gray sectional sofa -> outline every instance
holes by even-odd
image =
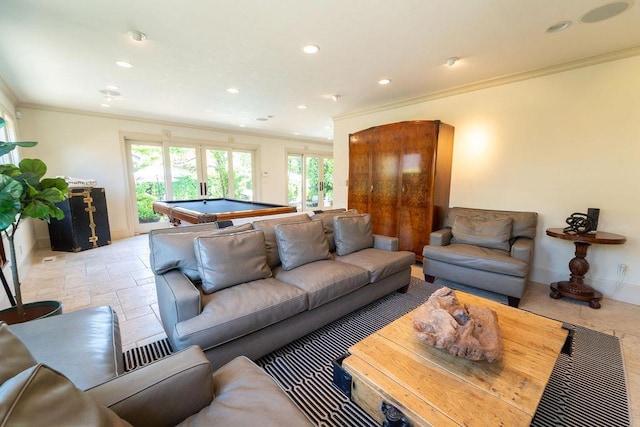
[[[254,360],[340,317],[385,295],[408,286],[416,256],[411,252],[397,251],[397,238],[372,235],[369,215],[339,209],[310,215],[305,213],[251,219],[250,223],[223,228],[214,223],[155,230],[150,233],[151,266],[155,276],[160,314],[164,329],[175,351],[194,345],[201,346],[214,369],[242,354]]]
[[[245,357],[239,357],[213,372],[210,363],[198,347],[193,346],[129,372],[124,372],[118,320],[114,311],[107,306],[86,309],[10,326],[0,321],[0,425],[93,426],[164,426],[183,425],[274,426],[287,425],[304,426],[312,424],[280,387],[261,369]]]

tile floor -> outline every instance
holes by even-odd
[[[56,252],[49,250],[39,250],[33,258],[30,268],[22,279],[24,301],[51,299],[61,300],[64,304],[64,311],[68,312],[92,306],[111,305],[119,315],[124,350],[142,345],[165,337],[159,318],[153,275],[149,268],[149,256],[148,239],[145,234],[135,237],[114,241],[111,245],[77,253]],[[586,303],[566,299],[556,300],[549,298],[547,285],[530,283],[521,302],[521,308],[546,316],[618,336],[622,343],[634,424],[640,426],[640,327],[640,306],[604,299],[600,310],[590,309]],[[412,274],[422,279],[421,265],[415,265]]]

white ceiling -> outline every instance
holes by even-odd
[[[245,131],[323,140],[333,137],[332,117],[386,105],[492,79],[541,69],[640,46],[640,8],[632,2],[624,13],[601,22],[586,24],[579,20],[586,12],[617,0],[194,0],[0,0],[0,75],[21,104],[31,104],[161,120],[237,130],[242,123]],[[119,86],[121,94],[108,108],[99,106],[106,101],[100,93],[109,83]],[[566,31],[547,34],[546,28],[566,19],[573,23]],[[135,29],[149,35],[143,42],[134,42],[126,33]],[[315,55],[304,54],[300,49],[307,44],[317,44],[321,51]],[[126,70],[115,65],[116,60],[129,60],[135,67]],[[453,68],[444,64],[453,55],[461,59]],[[386,77],[393,83],[380,87],[376,81]],[[226,92],[229,86],[241,90],[237,95]],[[330,100],[332,93],[341,95],[337,102]],[[255,120],[273,115],[268,121]],[[307,110],[296,108],[305,103]]]

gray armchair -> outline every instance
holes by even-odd
[[[523,294],[528,277],[532,260],[537,223],[537,213],[453,207],[448,210],[444,229],[432,232],[430,236],[430,244],[423,248],[423,270],[426,280],[431,282],[438,278],[471,286],[506,295],[511,306],[517,307]]]

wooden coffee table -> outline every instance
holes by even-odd
[[[457,299],[462,303],[489,307],[496,311],[504,343],[504,357],[498,362],[472,361],[451,356],[447,352],[427,346],[417,339],[412,328],[413,312],[409,313],[351,347],[350,354],[342,363],[342,368],[352,376],[351,399],[382,425],[385,419],[380,409],[383,402],[394,406],[403,413],[413,426],[474,426],[528,426],[531,422],[560,352],[569,333],[559,322],[468,294],[456,291]]]

